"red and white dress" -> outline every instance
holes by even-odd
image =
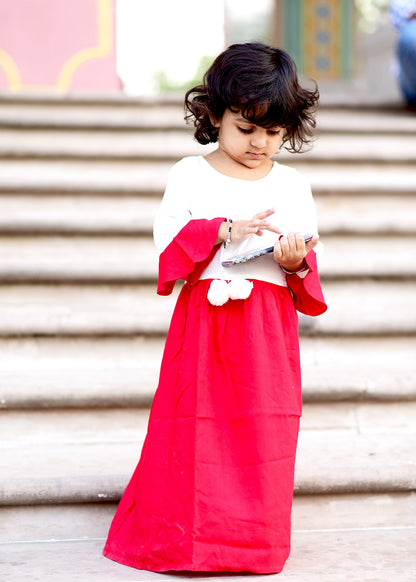
[[[310,187],[296,170],[275,163],[270,173],[262,180],[248,181],[228,177],[218,172],[202,157],[189,157],[182,160],[172,168],[164,198],[155,223],[155,240],[160,250],[158,294],[171,294],[176,280],[185,280],[174,311],[165,347],[158,388],[152,405],[147,434],[139,463],[122,498],[111,526],[104,552],[107,557],[129,566],[155,571],[245,571],[268,573],[281,571],[290,551],[290,527],[295,457],[301,408],[301,388],[297,311],[316,316],[326,311],[313,250],[306,256],[309,269],[304,279],[297,275],[285,275],[270,255],[230,268],[221,267],[222,245],[215,245],[219,225],[227,218],[248,219],[258,212],[272,207],[277,211],[271,218],[282,231],[316,232],[316,218]],[[243,277],[253,282],[252,292],[246,300],[228,300],[223,306],[214,306],[206,298],[212,279]],[[232,252],[273,244],[276,234],[268,233],[227,249]]]

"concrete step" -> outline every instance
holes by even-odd
[[[12,233],[125,234],[151,234],[154,217],[160,202],[160,198],[117,193],[113,195],[29,194],[13,194],[1,193],[0,198],[0,233]],[[327,234],[414,234],[416,230],[416,196],[402,195],[382,195],[360,196],[350,194],[314,195],[318,212],[320,231],[323,236]]]
[[[154,243],[150,237],[111,236],[41,236],[20,236],[0,237],[0,281],[23,281],[27,282],[46,281],[152,281],[157,280],[158,256]]]
[[[107,159],[111,160],[124,159],[161,159],[176,160],[188,155],[204,155],[217,147],[216,145],[202,146],[195,141],[190,127],[175,131],[157,130],[110,130],[103,131],[91,130],[46,129],[40,130],[20,129],[0,129],[0,158],[81,159]],[[302,155],[302,159],[325,162],[352,161],[358,164],[369,161],[393,164],[397,163],[416,162],[416,134],[400,135],[377,133],[368,135],[356,135],[322,134],[315,142],[313,148]],[[276,159],[282,163],[291,162],[295,157],[283,149]]]
[[[99,335],[166,334],[176,296],[176,292],[169,297],[157,296],[153,285],[139,284],[5,284],[0,287],[0,335]],[[301,317],[301,330],[303,334],[336,335],[383,335],[414,334],[416,329],[416,308],[415,304],[416,282],[412,281],[403,282],[360,280],[353,282],[326,281],[324,288],[329,310],[318,318]]]
[[[0,233],[29,233],[110,234],[118,233],[129,234],[151,234],[155,214],[160,204],[160,200],[155,197],[116,194],[112,195],[81,195],[45,194],[39,193],[34,195],[26,194],[13,194],[1,193],[0,198]]]
[[[405,528],[412,529],[416,527],[412,518],[416,509],[416,495],[412,492],[371,494],[295,496],[293,501],[292,528],[297,534],[302,530],[317,531],[350,529]],[[3,506],[0,510],[0,544],[9,543],[41,541],[63,541],[68,539],[106,539],[108,529],[117,507],[115,503],[84,503],[77,504],[18,506]]]
[[[2,411],[0,431],[0,505],[16,505],[73,502],[113,501],[119,498],[137,463],[145,433],[148,413],[140,409],[109,409],[103,410]],[[416,402],[394,403],[367,403],[311,404],[305,405],[297,458],[295,485],[295,494],[371,493],[414,490],[416,486],[416,429],[414,421]]]
[[[2,99],[0,103],[0,126],[17,128],[22,127],[42,128],[129,129],[150,128],[170,130],[177,130],[185,127],[182,100],[176,99],[168,103],[150,102],[144,99],[107,102],[87,102],[83,100],[38,100],[34,99],[18,102],[11,100],[6,101]]]
[[[416,119],[413,113],[405,111],[403,108],[389,109],[346,107],[341,108],[324,106],[320,108],[317,117],[317,128],[319,133],[349,133],[361,135],[364,134],[399,134],[403,135],[410,134],[414,134],[416,130]]]
[[[147,161],[47,160],[0,160],[0,192],[10,193],[14,192],[27,193],[41,192],[50,194],[63,193],[130,193],[160,196],[165,187],[171,163],[160,161]],[[354,163],[332,164],[302,161],[304,158],[299,157],[297,162],[293,161],[289,165],[294,166],[306,175],[310,181],[315,194],[398,194],[416,194],[416,164],[391,165],[363,163],[358,166]]]
[[[0,102],[0,125],[7,127],[54,127],[128,129],[135,128],[176,129],[184,128],[183,111],[183,95],[149,99],[120,97],[122,99],[48,98],[44,97],[23,99],[9,98],[2,96]],[[416,132],[416,121],[414,115],[399,107],[395,109],[348,107],[327,107],[323,105],[318,112],[318,128],[319,132],[368,133],[410,134]]]
[[[68,236],[44,236],[40,235],[14,236],[0,236],[0,281],[6,282],[85,281],[157,281],[158,255],[152,239],[148,236],[88,236],[84,235]],[[323,278],[349,278],[366,277],[405,278],[416,277],[416,237],[391,236],[383,237],[374,235],[370,237],[356,236],[325,236],[325,252],[320,263],[320,271]]]
[[[288,579],[294,582],[355,582],[413,582],[416,575],[416,561],[413,541],[415,528],[413,519],[416,509],[416,496],[410,493],[373,495],[295,496],[292,515],[292,548],[291,555],[282,573],[268,576],[233,574],[232,579],[238,581],[275,580]],[[160,574],[132,569],[103,558],[101,553],[116,506],[112,504],[79,504],[69,505],[21,507],[4,507],[0,509],[0,550],[3,570],[8,582],[21,582],[29,579],[34,582],[108,582],[156,580],[177,581],[179,576],[172,573]],[[213,575],[196,574],[185,577],[212,581]]]
[[[0,338],[0,408],[12,409],[74,408],[79,407],[149,407],[158,382],[159,370],[164,344],[164,338],[132,337],[126,338],[73,338],[67,337],[47,338]],[[319,338],[301,337],[301,348],[303,396],[305,402],[352,401],[366,400],[373,401],[403,401],[416,400],[416,337],[387,337]]]
[[[314,196],[319,220],[319,228],[322,235],[331,234],[352,234],[363,235],[375,233],[390,234],[396,233],[411,234],[416,232],[416,197],[396,194],[392,195],[355,196],[351,193],[344,195],[335,193],[328,196]]]

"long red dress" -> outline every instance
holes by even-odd
[[[206,298],[210,281],[197,279],[216,251],[215,242],[219,226],[224,217],[211,220],[191,220],[160,256],[158,293],[168,295],[177,279],[185,279],[171,322],[162,362],[159,385],[152,406],[147,434],[140,461],[122,498],[111,526],[104,552],[107,557],[129,566],[155,571],[183,570],[202,571],[245,571],[268,573],[281,571],[290,551],[290,520],[293,490],[294,466],[301,406],[301,396],[297,309],[313,316],[326,310],[318,277],[314,250],[306,256],[310,271],[303,280],[296,275],[288,276],[288,288],[255,279],[250,297],[245,300],[231,300],[221,307],[211,305]]]

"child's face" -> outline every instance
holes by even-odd
[[[241,165],[247,168],[258,170],[264,167],[270,167],[271,163],[270,158],[277,153],[284,137],[284,129],[278,126],[268,129],[254,124],[248,121],[242,116],[240,112],[236,113],[228,109],[224,113],[221,120],[215,124],[219,128],[218,143],[218,149],[225,161],[233,162]]]

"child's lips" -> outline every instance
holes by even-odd
[[[256,159],[260,158],[265,155],[263,153],[249,152],[248,151],[248,155],[253,158]]]

